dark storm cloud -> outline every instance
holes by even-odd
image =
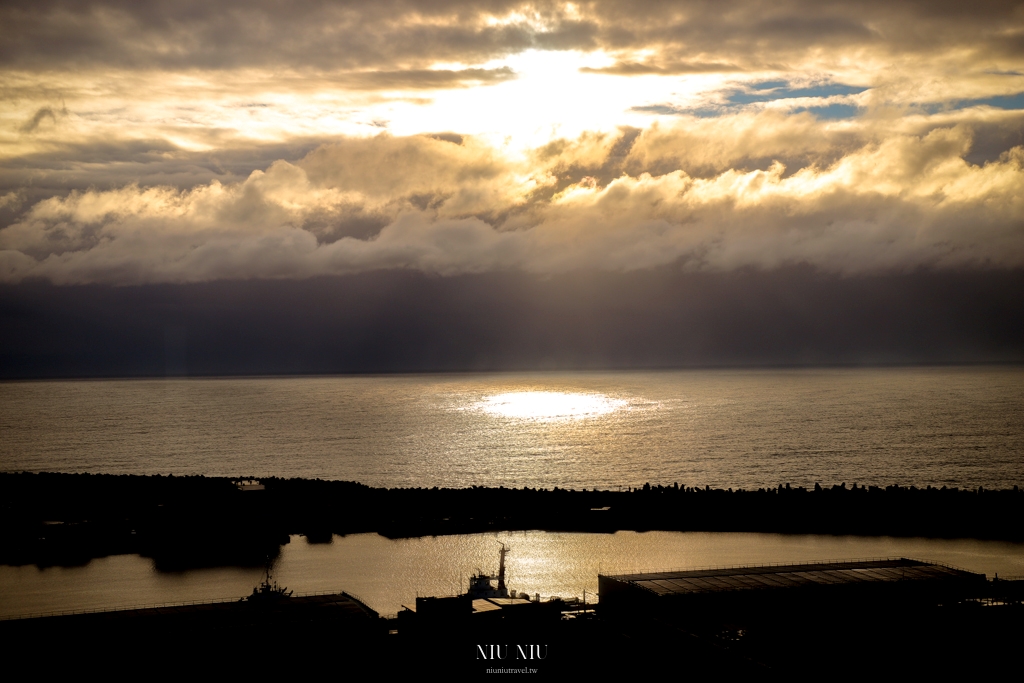
[[[640,10],[636,5],[610,2],[593,4],[603,27],[617,26],[615,38],[608,32],[607,47],[661,46],[664,57],[678,54],[683,60],[695,54],[732,54],[755,61],[793,56],[812,46],[834,55],[836,50],[858,46],[879,47],[892,52],[939,51],[961,44],[985,51],[1019,54],[1013,42],[1021,33],[1022,14],[1018,5],[994,0],[968,6],[961,3],[903,2],[868,1],[864,2],[824,3],[801,0],[765,4],[746,0],[720,2],[646,3]]]
[[[130,68],[228,68],[257,66],[361,69],[391,65],[424,65],[435,60],[475,63],[533,47],[543,49],[658,50],[655,60],[759,64],[796,58],[808,49],[877,46],[891,52],[937,52],[964,45],[991,56],[1024,54],[1020,5],[1004,2],[875,2],[823,3],[806,0],[773,3],[768,8],[752,0],[677,2],[587,2],[573,3],[491,1],[357,2],[238,0],[214,3],[175,0],[66,2],[59,0],[6,2],[0,10],[0,63],[21,68],[48,68],[58,64],[103,65]],[[693,55],[716,55],[730,53],[734,59],[692,59]]]
[[[1022,361],[1024,357],[1024,272],[1008,271],[833,277],[801,267],[767,273],[747,271],[726,274],[686,273],[667,268],[628,274],[585,272],[547,278],[518,274],[489,274],[441,278],[406,272],[377,272],[348,277],[292,281],[223,282],[180,286],[111,287],[101,286],[0,285],[0,377],[295,373],[681,367],[687,366]],[[168,335],[182,343],[168,351]]]
[[[333,69],[409,63],[418,64],[439,59],[467,59],[478,61],[531,46],[530,32],[520,26],[485,26],[475,21],[484,8],[467,3],[345,2],[310,1],[290,2],[236,0],[217,3],[159,0],[144,3],[112,1],[69,2],[6,2],[0,13],[0,22],[5,26],[0,62],[12,66],[33,68],[68,62],[134,68],[227,68],[261,66]],[[496,11],[503,11],[502,3],[494,3]]]

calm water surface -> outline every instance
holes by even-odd
[[[994,576],[1024,575],[1024,544],[984,541],[736,533],[622,532],[607,534],[523,532],[389,540],[372,533],[333,538],[333,543],[312,545],[295,535],[276,562],[274,579],[298,592],[346,590],[357,595],[382,614],[396,613],[403,604],[413,606],[417,595],[453,595],[465,589],[467,577],[478,569],[496,573],[498,540],[512,548],[507,558],[509,588],[534,594],[582,597],[585,589],[590,601],[597,590],[597,572],[609,573],[728,565],[905,556],[938,561]],[[174,573],[156,572],[151,561],[133,554],[98,559],[81,568],[49,568],[0,566],[0,617],[51,611],[108,608],[120,606],[242,597],[262,579],[262,569],[220,568]]]
[[[0,382],[0,470],[279,476],[353,480],[376,486],[503,486],[611,488],[648,482],[737,487],[847,483],[1005,487],[1024,484],[1024,367],[822,369],[585,373],[476,374],[418,376]]]

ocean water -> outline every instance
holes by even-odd
[[[236,476],[320,477],[389,487],[498,485],[520,487],[614,488],[652,483],[751,488],[789,483],[793,486],[840,483],[1001,488],[1024,484],[1024,367],[938,367],[560,373],[460,374],[447,375],[0,382],[0,470]]]

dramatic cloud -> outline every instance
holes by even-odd
[[[444,275],[515,271],[548,275],[579,270],[636,271],[674,264],[694,272],[805,265],[832,273],[1024,267],[1024,6],[1001,2],[751,2],[412,2],[149,2],[36,0],[0,6],[0,281],[128,284],[309,277],[399,268]]]
[[[717,137],[709,129],[703,143],[726,162],[750,158],[752,151],[788,147],[788,155],[811,161],[793,172],[777,161],[762,169],[730,169],[699,177],[681,169],[690,166],[705,170],[712,162],[689,147],[693,132],[685,121],[668,130],[655,127],[635,136],[630,151],[617,162],[623,172],[603,185],[592,175],[566,185],[573,171],[608,168],[610,154],[628,132],[538,151],[529,159],[511,160],[493,148],[469,139],[460,144],[432,137],[395,138],[385,135],[320,147],[295,164],[280,161],[236,184],[214,182],[189,189],[129,186],[111,190],[78,192],[38,202],[0,233],[0,276],[10,282],[39,276],[59,283],[193,282],[224,278],[306,277],[393,268],[448,274],[514,269],[543,273],[592,268],[627,271],[679,262],[692,269],[772,268],[803,263],[838,272],[929,267],[1024,267],[1024,148],[1016,146],[980,166],[964,161],[973,137],[967,124],[935,128],[924,134],[876,132],[766,113],[740,120],[723,120]],[[664,165],[674,159],[677,170],[653,174],[643,168]],[[759,132],[746,146],[736,132],[752,128]],[[806,144],[786,144],[797,136]]]
[[[824,3],[805,0],[774,2],[770,7],[748,0],[690,0],[682,2],[547,2],[447,0],[424,2],[397,0],[366,2],[239,0],[211,3],[153,0],[143,3],[120,0],[98,0],[70,3],[57,0],[7,1],[0,13],[5,30],[0,63],[25,68],[62,67],[70,62],[133,68],[230,68],[256,66],[339,69],[426,65],[440,61],[478,63],[526,49],[605,51],[624,55],[645,52],[653,64],[685,55],[684,63],[716,63],[706,56],[728,54],[727,64],[761,65],[765,63],[854,60],[868,51],[890,56],[947,54],[952,50],[1019,59],[1023,48],[1020,5],[992,0],[969,3],[921,1]]]

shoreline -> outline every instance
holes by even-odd
[[[620,491],[590,491],[492,488],[444,489],[379,489],[352,482],[299,479],[140,475],[21,473],[0,473],[0,565],[74,566],[107,555],[136,554],[154,559],[158,567],[172,570],[208,566],[260,566],[296,533],[314,542],[325,542],[336,534],[376,533],[392,539],[508,531],[611,533],[618,531],[710,531],[1024,541],[1024,531],[1017,522],[1024,513],[1024,492],[1017,487],[1002,490],[899,487],[786,487],[751,491],[656,485]]]

